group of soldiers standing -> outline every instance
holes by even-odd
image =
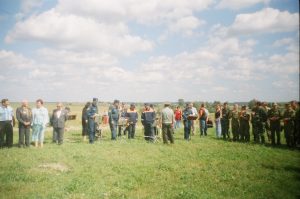
[[[217,105],[215,113],[216,135],[219,138],[223,137],[224,140],[228,140],[246,142],[250,142],[250,136],[251,124],[254,143],[264,144],[267,137],[272,145],[281,145],[281,131],[284,130],[284,135],[288,146],[293,147],[300,143],[299,126],[299,103],[293,101],[285,105],[285,109],[283,113],[275,102],[270,109],[267,104],[257,101],[254,107],[249,111],[246,106],[242,106],[240,110],[236,103],[231,110],[226,102],[222,105]],[[148,141],[153,141],[156,135],[156,128],[158,124],[162,130],[164,141],[174,143],[173,133],[174,133],[175,120],[174,112],[170,107],[170,103],[165,103],[164,109],[159,113],[156,112],[151,104],[145,103],[140,116],[144,131],[144,138]],[[128,108],[118,100],[115,100],[109,108],[108,114],[111,133],[111,139],[115,140],[124,133],[128,131],[128,138],[132,140],[135,136],[135,130],[139,115],[134,104],[130,104],[130,107]],[[191,133],[195,120],[199,120],[200,136],[207,136],[207,123],[209,120],[209,114],[203,103],[198,111],[194,108],[192,103],[188,103],[182,113],[182,118],[184,126],[184,139],[191,140]],[[86,105],[83,111],[83,135],[89,135],[89,139],[90,143],[94,143],[95,137],[97,120],[94,120],[98,114],[97,99],[95,98],[92,103]],[[164,130],[167,125],[169,127]]]
[[[293,101],[289,103],[285,104],[285,108],[283,113],[279,108],[277,103],[273,103],[271,108],[268,107],[266,103],[261,102],[257,101],[254,107],[252,108],[250,113],[246,111],[246,106],[242,106],[241,110],[239,112],[237,103],[234,105],[233,110],[229,110],[226,102],[221,110],[221,131],[224,139],[231,139],[229,129],[231,123],[232,139],[234,141],[241,141],[250,142],[250,122],[252,126],[253,139],[255,143],[260,143],[264,144],[266,140],[265,134],[268,138],[272,145],[281,145],[281,131],[284,130],[284,134],[286,142],[289,147],[294,147],[298,144],[300,144],[299,123],[299,102]]]

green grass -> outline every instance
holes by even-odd
[[[298,150],[293,151],[283,148],[272,148],[259,145],[228,142],[214,139],[214,130],[210,129],[208,137],[200,138],[198,134],[192,137],[190,142],[184,141],[182,129],[176,132],[175,145],[164,145],[160,142],[156,143],[146,143],[141,136],[141,130],[138,131],[136,140],[120,139],[114,142],[110,141],[110,136],[108,130],[103,133],[107,136],[102,140],[92,145],[82,142],[80,130],[66,132],[66,142],[61,146],[51,143],[51,129],[48,129],[46,137],[46,142],[43,149],[30,148],[26,149],[13,148],[0,150],[0,198],[163,198],[246,198],[300,198],[300,154]],[[67,170],[62,171],[58,169],[44,166],[55,162]],[[19,139],[15,130],[15,142]]]

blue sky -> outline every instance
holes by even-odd
[[[86,0],[61,0],[57,1],[29,0],[0,0],[0,98],[8,98],[12,101],[19,101],[23,99],[33,100],[40,98],[50,101],[87,101],[96,96],[102,101],[117,99],[124,101],[176,101],[180,98],[190,101],[248,101],[254,98],[266,101],[286,101],[299,99],[299,1],[291,0],[166,0],[151,0],[143,2],[136,0],[114,0],[108,1]]]

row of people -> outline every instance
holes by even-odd
[[[36,107],[32,109],[28,106],[28,101],[23,99],[21,106],[16,109],[16,118],[18,122],[19,136],[18,147],[29,147],[31,141],[33,142],[35,147],[43,147],[44,138],[44,134],[47,124],[50,122],[53,127],[53,142],[57,142],[59,144],[63,144],[63,138],[64,134],[65,124],[68,118],[68,111],[64,109],[62,103],[58,103],[56,109],[54,109],[50,119],[49,117],[48,110],[43,105],[44,103],[42,99],[38,99],[36,102]],[[16,122],[13,109],[10,105],[9,99],[2,99],[1,103],[0,112],[0,147],[13,147],[13,128]],[[32,139],[30,142],[30,131],[32,128]]]
[[[284,134],[286,142],[289,147],[294,147],[297,143],[300,144],[299,123],[299,103],[297,104],[294,100],[290,103],[285,104],[285,110],[281,112],[276,102],[272,104],[272,108],[268,108],[265,103],[257,101],[255,106],[250,110],[250,114],[247,110],[246,106],[242,106],[241,111],[236,103],[231,111],[225,102],[222,108],[221,105],[217,105],[215,113],[216,133],[216,137],[220,138],[222,135],[224,139],[231,139],[230,136],[229,128],[231,125],[232,139],[234,141],[241,141],[250,142],[250,124],[252,124],[252,128],[253,138],[254,142],[264,144],[266,141],[265,135],[266,133],[272,145],[281,145],[281,131],[284,130]]]
[[[286,109],[283,114],[280,112],[276,103],[273,104],[272,109],[267,109],[262,103],[257,102],[251,113],[247,113],[246,106],[242,106],[241,110],[238,109],[238,105],[234,105],[233,110],[230,110],[227,103],[223,103],[223,107],[217,104],[215,113],[216,135],[219,138],[230,139],[230,134],[229,130],[230,124],[233,137],[233,141],[250,141],[250,123],[252,123],[252,128],[255,142],[265,143],[264,131],[270,131],[271,144],[275,145],[275,137],[276,135],[278,145],[281,144],[280,137],[281,128],[280,121],[284,120],[284,130],[286,141],[289,146],[295,146],[300,139],[299,132],[299,108],[295,102],[286,105]],[[162,130],[164,143],[170,142],[174,143],[173,132],[173,128],[179,128],[178,121],[183,119],[184,129],[184,139],[190,140],[193,124],[196,119],[199,119],[200,136],[206,136],[209,113],[203,103],[198,111],[194,108],[192,103],[188,103],[183,113],[178,106],[174,112],[170,107],[170,103],[165,103],[165,106],[159,115],[160,120],[159,123]],[[30,129],[32,128],[32,140],[35,146],[43,147],[44,133],[46,126],[49,121],[48,110],[43,105],[43,100],[40,99],[36,101],[36,108],[30,109],[26,100],[23,101],[21,107],[17,108],[16,115],[19,125],[19,146],[29,146]],[[120,127],[125,125],[128,132],[128,138],[133,139],[135,135],[135,129],[138,118],[138,113],[133,103],[128,110],[122,105],[120,109],[120,102],[115,100],[108,113],[108,119],[111,131],[111,139],[116,141],[118,128],[120,136]],[[11,147],[13,142],[12,126],[15,124],[13,110],[9,105],[8,99],[3,99],[0,111],[0,147],[6,146]],[[90,143],[94,143],[98,120],[97,122],[98,110],[98,99],[94,98],[92,103],[87,104],[82,111],[83,133],[88,134]],[[58,103],[57,108],[53,111],[50,122],[53,127],[53,141],[59,144],[63,144],[63,139],[65,123],[68,118],[68,111],[64,109],[62,103]],[[141,115],[141,119],[144,129],[144,136],[147,141],[152,141],[155,137],[155,123],[157,120],[156,113],[151,105],[146,103]],[[126,118],[126,123],[120,124],[120,118]],[[178,112],[182,114],[178,118]]]

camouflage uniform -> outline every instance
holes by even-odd
[[[265,138],[264,133],[265,127],[265,123],[267,119],[267,117],[266,113],[261,106],[257,106],[252,109],[253,114],[252,115],[252,125],[254,137],[254,141],[257,143],[265,143]]]
[[[224,107],[222,110],[221,126],[222,131],[223,139],[226,139],[226,136],[229,140],[230,138],[229,128],[230,120],[229,122],[230,118],[230,111],[227,107],[226,110]]]
[[[287,145],[290,147],[291,147],[295,146],[294,133],[294,129],[295,111],[291,109],[287,110],[286,110],[283,115],[284,125],[284,132],[286,140]]]
[[[280,125],[281,113],[278,108],[274,108],[274,107],[268,111],[268,119],[270,122],[271,140],[272,145],[275,145],[275,134],[276,132],[277,144],[278,145],[282,144],[281,143],[280,139],[281,127]]]
[[[239,118],[239,114],[238,110],[232,110],[231,113],[231,126],[233,137],[233,141],[238,141],[240,137],[240,127]]]
[[[272,138],[271,139],[270,124],[268,120],[265,122],[265,129],[267,136],[269,142],[270,142]],[[266,103],[265,106],[262,107],[263,111],[264,109],[265,115],[268,115],[268,111],[271,109],[267,106],[266,107]]]
[[[250,132],[249,134],[250,128],[250,123],[249,125],[250,118],[250,114],[247,113],[246,110],[242,110],[239,115],[240,127],[240,136],[241,134],[240,140],[242,141],[249,142],[250,140]]]

